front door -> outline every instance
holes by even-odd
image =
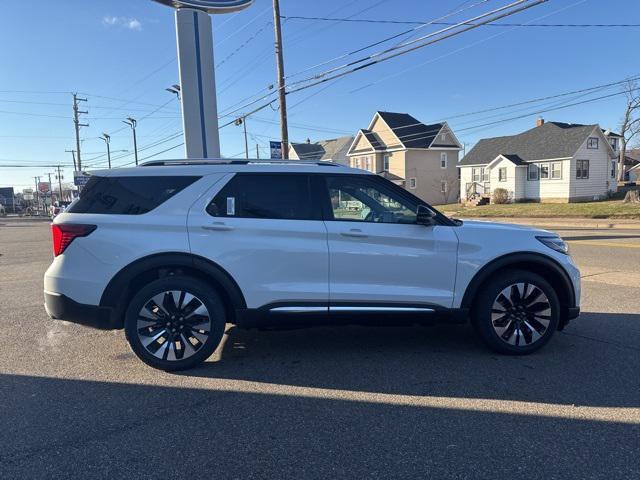
[[[328,235],[330,269],[329,294],[331,308],[343,305],[359,305],[365,308],[386,305],[425,306],[434,305],[448,308],[452,306],[456,270],[458,241],[453,227],[444,225],[426,226],[416,224],[416,210],[421,201],[401,188],[377,176],[336,174],[325,177],[326,184],[320,187],[325,199],[325,219]]]

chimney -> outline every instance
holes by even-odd
[[[545,122],[544,118],[540,117],[538,117],[536,121],[536,127],[538,127],[542,126]]]
[[[310,138],[307,138],[306,141],[307,144],[310,144],[311,142]]]

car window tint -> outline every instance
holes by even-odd
[[[238,174],[231,179],[216,196],[206,209],[209,214],[218,217],[259,218],[294,220],[318,219],[319,215],[315,214],[311,204],[309,179],[308,175],[266,174]]]
[[[68,212],[75,213],[137,215],[146,213],[154,209],[185,188],[193,183],[201,177],[193,176],[162,176],[108,177],[92,176],[80,193],[80,198],[69,207]]]
[[[399,223],[412,224],[416,222],[417,203],[416,205],[380,183],[364,177],[342,176],[332,176],[327,178],[327,184],[334,220],[341,220],[383,223]]]

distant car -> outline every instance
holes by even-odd
[[[123,329],[133,351],[145,363],[163,370],[184,370],[205,361],[219,345],[227,323],[246,328],[278,328],[326,323],[384,323],[395,325],[438,321],[458,324],[470,319],[481,339],[492,349],[503,354],[528,354],[537,350],[579,313],[580,275],[562,239],[554,233],[521,226],[449,219],[403,188],[375,174],[325,162],[281,161],[181,161],[152,162],[142,167],[95,172],[77,200],[66,212],[57,216],[52,225],[54,260],[44,276],[45,305],[50,317],[105,329]]]
[[[54,202],[54,204],[49,207],[49,216],[53,219],[59,214],[64,212],[71,202]]]

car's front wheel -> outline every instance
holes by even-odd
[[[203,362],[215,351],[223,336],[226,322],[225,308],[219,295],[211,288],[199,280],[184,276],[170,276],[153,281],[144,287],[134,295],[126,311],[125,324],[126,337],[134,353],[144,362],[152,367],[168,371],[176,371],[191,368]]]
[[[521,270],[512,270],[492,277],[477,295],[472,311],[472,321],[476,330],[484,342],[492,349],[500,353],[515,355],[532,353],[547,343],[558,327],[560,315],[560,302],[554,288],[542,277],[532,272]]]

